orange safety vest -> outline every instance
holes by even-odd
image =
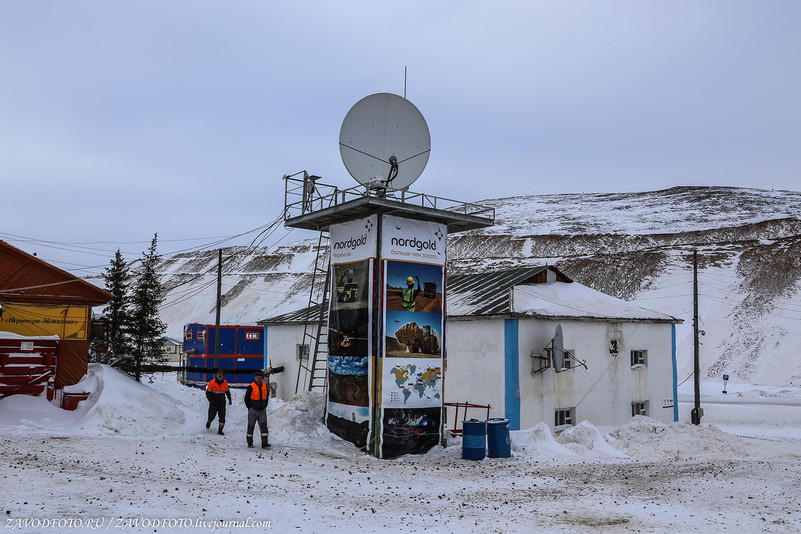
[[[217,384],[216,378],[210,381],[207,386],[207,391],[211,391],[213,393],[218,393],[223,394],[229,390],[227,379],[223,379],[221,383]]]
[[[267,384],[264,382],[261,383],[261,387],[254,381],[251,385],[251,391],[250,400],[264,400],[268,399],[267,394]]]

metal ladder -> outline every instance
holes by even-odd
[[[304,326],[302,345],[309,347],[310,353],[306,359],[301,357],[299,363],[295,394],[302,390],[311,391],[316,389],[325,393],[327,385],[328,329],[326,324],[330,278],[330,254],[323,251],[324,247],[330,251],[330,240],[327,232],[321,231],[319,236],[308,304]],[[318,288],[318,280],[324,277],[325,282],[320,291]],[[313,318],[317,314],[316,322]]]

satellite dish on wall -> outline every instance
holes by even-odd
[[[564,343],[561,325],[557,323],[555,330],[552,353],[554,371],[558,373],[563,370],[565,353],[564,350]]]
[[[397,95],[388,93],[377,93],[361,99],[348,112],[342,124],[339,143],[342,160],[349,173],[361,184],[379,188],[400,190],[408,188],[423,172],[430,154],[430,133],[426,122],[419,110],[409,101]]]

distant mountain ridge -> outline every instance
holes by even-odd
[[[801,381],[801,239],[801,192],[719,187],[676,187],[666,190],[640,193],[532,195],[486,200],[479,203],[496,209],[496,226],[452,235],[448,239],[448,273],[467,273],[553,263],[574,280],[603,292],[685,320],[677,335],[680,381],[692,370],[692,251],[698,250],[700,328],[707,334],[702,337],[701,355],[704,380],[727,374],[735,380],[772,385],[799,385]],[[226,247],[222,316],[224,324],[249,323],[307,306],[317,239],[269,248]],[[214,322],[217,251],[181,254],[165,260],[160,269],[167,292],[161,313],[171,335],[180,335],[182,325],[192,322]]]

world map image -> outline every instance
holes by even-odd
[[[416,399],[423,400],[440,400],[442,388],[442,376],[441,367],[436,367],[424,365],[419,366],[413,363],[409,363],[404,365],[398,365],[391,367],[390,371],[394,377],[394,381],[398,389],[402,392],[403,398],[403,404],[407,405],[409,400],[413,395]]]

